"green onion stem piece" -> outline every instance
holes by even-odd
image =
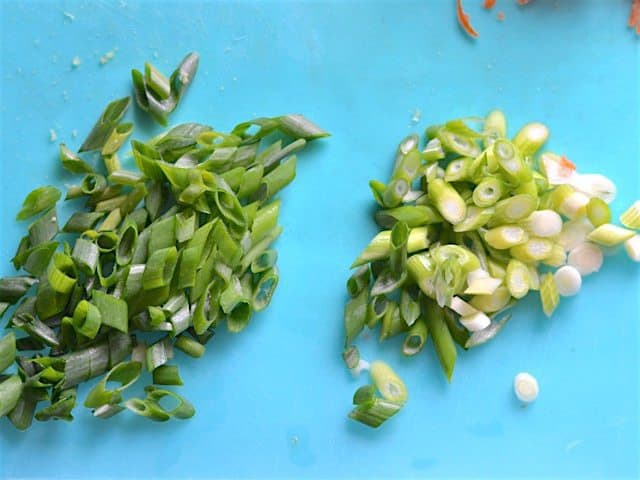
[[[10,366],[15,361],[16,355],[16,341],[15,336],[13,332],[9,332],[9,333],[0,339],[0,374]]]
[[[434,346],[442,368],[449,383],[452,377],[457,355],[455,345],[444,318],[444,311],[431,299],[425,299],[426,316],[426,320],[429,332],[433,340]]]
[[[427,339],[428,333],[427,325],[423,318],[419,318],[410,326],[402,346],[402,353],[407,356],[412,356],[417,354],[423,349]]]
[[[157,385],[169,385],[180,386],[184,384],[179,374],[178,367],[175,365],[162,365],[154,369],[152,376],[153,376],[153,383]]]
[[[465,202],[456,190],[450,185],[443,180],[438,178],[429,182],[428,193],[431,200],[438,210],[442,217],[452,224],[456,224],[463,221],[466,217],[467,209]]]
[[[9,414],[14,409],[20,398],[23,388],[23,383],[18,375],[13,375],[0,382],[0,417]]]
[[[35,189],[28,194],[24,200],[22,208],[16,217],[16,220],[24,220],[54,207],[61,196],[61,192],[56,187],[50,186],[43,186]]]
[[[188,355],[194,358],[200,358],[205,352],[205,346],[195,340],[192,339],[183,334],[178,337],[175,341],[174,346]]]

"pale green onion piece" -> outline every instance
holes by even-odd
[[[119,405],[105,404],[93,410],[92,415],[99,418],[103,419],[107,419],[123,411],[125,408]]]
[[[625,244],[624,244],[626,252],[630,259],[636,262],[640,262],[640,235],[636,234],[631,238],[625,241]]]
[[[82,238],[78,238],[75,242],[72,257],[76,264],[83,273],[88,274],[93,274],[97,266],[100,252],[97,245],[92,242]]]
[[[169,414],[163,410],[160,406],[153,402],[150,402],[136,398],[132,398],[124,403],[125,407],[130,411],[136,414],[154,421],[167,421],[171,418]]]
[[[545,238],[558,236],[563,229],[563,224],[561,216],[553,210],[539,210],[532,213],[520,224],[533,236]]]
[[[528,267],[523,263],[512,258],[507,265],[505,283],[511,296],[517,299],[523,298],[529,291],[531,284],[531,276]]]
[[[426,320],[428,327],[429,333],[433,341],[436,352],[440,363],[448,382],[451,382],[457,356],[457,352],[453,338],[445,320],[444,310],[438,306],[435,302],[430,299],[426,301]]]
[[[514,146],[520,151],[523,156],[530,157],[536,154],[548,139],[549,135],[549,130],[545,125],[537,122],[525,124],[512,140]]]
[[[487,231],[484,235],[484,239],[487,244],[492,247],[499,250],[506,249],[522,244],[528,241],[529,238],[524,229],[516,225],[506,225],[497,227]]]
[[[491,324],[491,320],[485,313],[481,312],[477,312],[471,315],[460,317],[459,321],[468,331],[473,332],[477,332],[485,329]]]
[[[489,257],[488,257],[486,261],[487,265],[487,269],[490,275],[495,278],[504,279],[506,276],[506,267],[502,261],[503,260],[499,260]]]
[[[454,232],[461,232],[476,231],[488,223],[496,211],[492,208],[481,208],[474,205],[468,205],[465,219],[453,226]]]
[[[343,350],[342,357],[344,362],[348,369],[353,369],[357,367],[360,361],[360,356],[358,348],[352,345]]]
[[[590,199],[585,193],[574,191],[567,195],[558,206],[558,212],[572,220],[585,216],[587,212],[587,206]]]
[[[558,292],[562,296],[572,296],[577,294],[580,290],[582,282],[582,277],[576,268],[568,265],[565,265],[557,270],[554,274],[554,277]]]
[[[402,407],[402,405],[387,401],[377,397],[373,397],[371,401],[366,403],[357,405],[349,414],[349,418],[350,418],[372,428],[377,428],[390,418],[399,412]]]
[[[609,204],[615,199],[617,191],[615,184],[608,178],[600,174],[578,174],[576,173],[568,179],[568,183],[576,190],[585,194],[590,198],[600,198]]]
[[[428,334],[427,325],[423,318],[418,318],[410,327],[402,346],[402,353],[406,356],[412,356],[417,354],[424,348]]]
[[[510,314],[503,316],[500,320],[494,321],[492,320],[490,325],[483,329],[472,333],[463,345],[466,349],[478,346],[485,343],[494,338],[506,323],[510,320],[511,316]]]
[[[461,316],[471,316],[479,312],[478,310],[459,297],[455,296],[451,300],[449,306],[450,309],[457,313]]]
[[[369,244],[352,264],[351,268],[376,260],[387,258],[391,251],[391,231],[387,230],[378,233],[370,242]],[[407,252],[411,253],[425,249],[429,246],[429,239],[428,237],[429,231],[428,227],[418,227],[410,230],[407,242]]]
[[[541,262],[546,265],[553,267],[559,267],[567,263],[567,254],[562,246],[558,244],[553,244],[550,254],[545,258]]]
[[[601,248],[594,244],[589,242],[583,242],[574,247],[569,253],[568,258],[568,264],[576,268],[579,273],[583,276],[599,271],[604,261],[604,256]]]
[[[476,270],[481,266],[478,258],[474,253],[464,246],[450,244],[433,247],[430,251],[432,257],[436,263],[441,264],[447,260],[451,259],[462,268],[462,270],[466,273]]]
[[[467,172],[468,170],[468,166],[470,163],[470,159],[466,158],[459,158],[451,161],[447,166],[445,170],[444,181],[447,182],[463,181],[467,180],[468,176]]]
[[[74,310],[72,324],[77,333],[91,339],[95,338],[101,326],[101,314],[97,307],[96,307],[85,300],[81,300]]]
[[[494,217],[492,218],[491,223],[498,224],[516,223],[522,221],[534,212],[538,205],[538,198],[525,194],[519,194],[500,201],[496,203]]]
[[[484,208],[494,206],[505,192],[504,184],[499,179],[492,177],[487,177],[482,180],[475,188],[473,192],[473,201],[476,206]]]
[[[398,221],[403,221],[411,228],[436,223],[442,222],[442,218],[436,210],[430,206],[418,205],[404,205],[395,208],[380,210],[375,215],[376,222],[382,227],[391,229]]]
[[[508,304],[511,299],[510,293],[507,287],[503,286],[499,286],[492,295],[477,295],[471,298],[470,302],[471,306],[480,311],[486,313],[493,313],[501,310]]]
[[[611,219],[611,213],[609,207],[605,201],[598,197],[592,197],[589,201],[586,207],[586,214],[591,224],[597,227],[606,223],[610,223]]]
[[[381,321],[380,335],[379,339],[381,342],[387,339],[399,334],[407,329],[407,325],[401,316],[399,307],[397,303],[393,301],[389,301],[389,305]]]
[[[587,237],[595,228],[585,219],[579,219],[577,220],[569,221],[564,223],[561,231],[556,241],[567,251],[570,251],[579,245],[587,241]]]
[[[400,303],[399,305],[402,318],[409,327],[413,325],[420,315],[420,306],[417,297],[417,290],[413,288],[403,288],[400,297]]]
[[[434,138],[430,139],[421,153],[423,160],[428,163],[435,162],[445,158],[445,154],[440,141],[438,138]]]
[[[496,163],[499,168],[501,175],[505,177],[511,183],[517,184],[532,179],[532,174],[530,168],[525,164],[520,154],[513,144],[505,140],[499,139],[487,150],[487,160],[489,169],[492,170],[492,163]]]
[[[430,297],[435,297],[435,283],[436,265],[429,254],[425,253],[426,254],[418,254],[410,256],[407,261],[407,270],[410,276],[415,282],[424,294]]]
[[[527,265],[529,270],[530,285],[530,289],[535,291],[539,290],[540,286],[540,275],[535,265]]]
[[[367,307],[366,320],[366,324],[368,328],[373,329],[384,317],[389,306],[389,303],[385,295],[381,295],[372,297],[369,302]]]
[[[540,284],[540,295],[543,311],[546,316],[550,317],[559,304],[559,294],[555,279],[552,273],[548,273],[542,276]]]
[[[161,389],[154,386],[148,386],[144,388],[147,394],[146,401],[153,404],[164,411],[171,417],[182,419],[192,418],[195,413],[195,409],[186,399],[172,391]],[[164,409],[159,401],[166,397],[170,397],[176,401],[177,405],[173,408],[169,410]]]
[[[135,383],[141,374],[142,366],[139,362],[132,361],[130,362],[123,362],[115,365],[95,387],[90,391],[85,400],[84,406],[90,408],[97,408],[106,404],[116,404],[120,402],[121,398],[121,393]],[[110,387],[114,382],[120,384],[115,388]]]
[[[456,224],[463,221],[466,217],[467,209],[465,202],[454,188],[443,180],[439,179],[435,179],[429,182],[428,189],[429,197],[440,213],[449,223]]]
[[[410,184],[405,178],[399,178],[391,181],[386,187],[382,195],[382,202],[385,207],[390,208],[396,207],[401,204],[405,196],[410,191]]]
[[[464,292],[465,294],[476,295],[489,295],[495,292],[495,291],[502,283],[502,279],[493,277],[485,270],[481,268],[473,271],[468,274],[466,280],[468,285]]]
[[[612,247],[620,244],[631,238],[635,235],[634,231],[611,224],[602,224],[595,229],[586,237],[589,241],[608,247]]]
[[[368,265],[363,265],[356,270],[350,277],[347,282],[347,291],[351,297],[355,297],[365,288],[369,285],[370,281],[370,271]]]
[[[373,382],[384,399],[399,404],[404,404],[408,398],[408,392],[406,386],[389,365],[381,361],[374,361],[370,367],[370,374]]]
[[[173,350],[173,346],[169,338],[166,337],[147,347],[145,354],[145,362],[147,371],[151,372],[156,368],[167,363],[174,355]]]
[[[498,110],[492,110],[485,119],[483,127],[484,143],[485,147],[491,146],[497,139],[506,137],[507,131],[506,117],[502,111]]]
[[[251,301],[251,305],[254,311],[263,311],[270,303],[279,281],[278,269],[274,267],[262,273],[254,287]]]
[[[71,257],[61,252],[56,252],[53,256],[47,272],[47,278],[49,283],[53,290],[60,294],[69,294],[76,284],[77,282],[77,275],[74,262]]]
[[[640,200],[633,203],[620,217],[620,222],[626,227],[632,229],[640,229]]]
[[[405,269],[407,256],[407,245],[409,234],[409,229],[405,222],[397,222],[391,230],[390,241],[390,258],[389,260],[391,272],[399,276]]]
[[[524,372],[520,372],[515,376],[514,383],[514,391],[517,398],[524,404],[530,404],[537,399],[539,392],[539,386],[537,380],[531,374]]]
[[[549,256],[552,252],[553,247],[553,243],[547,239],[533,237],[523,244],[515,246],[510,249],[510,254],[515,258],[525,263],[531,263],[543,260]]]
[[[28,227],[30,245],[32,248],[44,243],[46,243],[54,239],[58,232],[57,212],[55,206],[41,216]]]

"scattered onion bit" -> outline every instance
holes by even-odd
[[[471,25],[469,20],[469,16],[464,10],[462,4],[462,0],[456,0],[458,21],[459,23],[466,33],[472,37],[477,38],[479,35],[475,29]]]

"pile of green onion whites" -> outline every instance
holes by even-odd
[[[409,357],[420,353],[430,336],[446,378],[451,381],[457,356],[456,344],[466,350],[493,339],[511,315],[503,313],[531,291],[538,291],[544,313],[550,317],[563,297],[577,294],[583,277],[599,270],[603,260],[603,251],[624,244],[630,258],[640,262],[640,202],[635,202],[620,218],[621,225],[613,225],[609,205],[617,193],[613,182],[599,174],[579,174],[571,161],[552,153],[539,153],[550,132],[540,122],[527,124],[509,140],[504,113],[494,110],[484,119],[478,119],[482,128],[472,129],[468,121],[456,120],[427,128],[425,147],[417,135],[410,135],[399,144],[390,182],[370,181],[371,191],[380,208],[374,219],[381,229],[352,264],[356,269],[346,284],[350,298],[345,309],[345,362],[354,374],[369,367],[352,344],[365,327],[373,329],[380,323],[380,340],[405,334],[402,352]],[[361,390],[357,390],[351,417],[375,428],[399,410],[407,395],[403,395],[393,409],[371,397],[364,403]],[[379,374],[372,375],[374,385],[362,388],[380,387]]]
[[[253,314],[267,307],[278,283],[277,256],[271,245],[283,230],[278,224],[280,201],[272,199],[295,178],[296,155],[308,141],[328,134],[300,115],[260,118],[239,124],[229,134],[216,131],[209,126],[193,123],[180,124],[145,142],[133,140],[130,149],[137,169],[121,165],[117,153],[132,133],[133,125],[121,121],[130,103],[129,96],[109,103],[77,153],[60,144],[60,158],[63,168],[78,176],[78,183],[68,188],[65,200],[72,200],[76,210],[61,228],[56,205],[62,194],[54,185],[37,188],[27,196],[17,220],[34,218],[12,261],[19,275],[0,279],[0,317],[7,312],[9,334],[0,339],[0,417],[7,415],[17,429],[28,429],[35,414],[36,420],[71,419],[79,384],[98,376],[103,376],[83,401],[96,417],[107,418],[126,409],[155,421],[190,418],[195,408],[179,394],[164,387],[183,385],[177,365],[171,363],[176,348],[193,357],[202,357],[207,342],[224,320],[231,333],[245,329]],[[198,62],[197,54],[189,54],[169,79],[147,64],[144,74],[133,72],[137,103],[163,124],[194,77]],[[152,384],[145,387],[143,398],[125,398],[124,391],[140,378],[144,368],[152,374]],[[18,371],[3,374],[15,363]],[[175,406],[167,409],[165,398]]]

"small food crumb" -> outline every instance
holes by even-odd
[[[49,139],[51,143],[56,142],[57,138],[57,134],[55,130],[53,129],[49,129]]]
[[[412,115],[411,120],[412,123],[415,124],[419,123],[421,119],[422,113],[420,109],[415,109]]]
[[[72,59],[71,66],[72,64],[72,68],[76,68],[80,66],[81,63],[81,59],[78,57],[80,56],[76,56]]]
[[[152,54],[153,58],[157,58],[155,59],[159,58],[159,53],[156,51],[155,50]]]
[[[75,19],[75,15],[69,12],[63,12],[64,17],[71,22],[73,22]]]
[[[110,50],[100,57],[99,62],[102,66],[110,62],[115,56],[115,52],[114,50]]]
[[[290,441],[292,446],[297,446],[299,443],[299,437],[296,435],[295,435],[291,437]]]
[[[500,21],[504,21],[506,17],[504,13],[505,12],[498,12],[496,16],[497,20]]]
[[[71,133],[71,136],[74,138],[76,138],[78,134],[78,133],[76,129],[73,129]]]

